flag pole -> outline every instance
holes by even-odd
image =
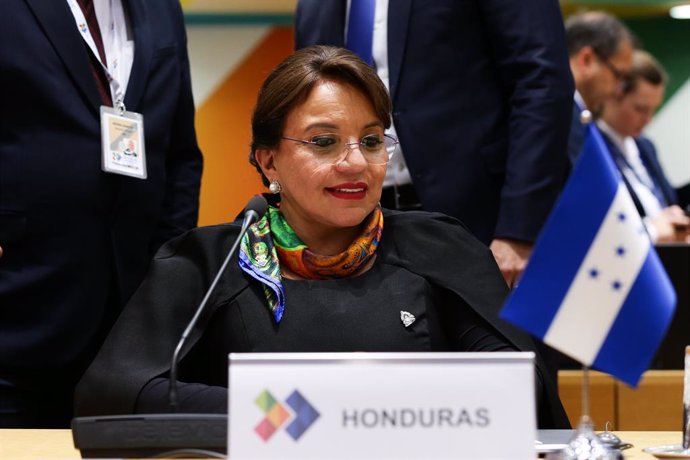
[[[687,450],[690,449],[690,345],[685,348],[685,377],[683,380],[683,449]]]
[[[583,364],[582,369],[582,412],[579,423],[576,429],[573,437],[566,448],[556,457],[559,460],[614,460],[618,458],[605,444],[600,441],[594,430],[594,425],[589,414],[589,366]]]
[[[583,363],[582,407],[583,412],[573,439],[572,455],[558,458],[617,458],[600,456],[593,453],[594,426],[590,417],[589,366],[596,364],[596,368],[634,386],[652,361],[673,317],[677,296],[649,238],[642,220],[590,111],[582,109],[579,120],[583,125],[583,146],[566,184],[542,230],[517,288],[511,293],[501,311],[500,317],[527,331],[550,346]],[[612,447],[621,443],[607,442],[614,439],[610,433],[602,433],[598,441]],[[622,360],[620,350],[628,352]],[[569,242],[567,250],[563,246],[563,241]],[[575,449],[581,440],[582,449]]]
[[[581,419],[580,423],[586,423],[593,424],[589,415],[590,406],[589,405],[589,366],[583,364],[582,371],[582,406]]]

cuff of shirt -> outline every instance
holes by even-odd
[[[651,222],[651,218],[645,217],[643,219],[643,223],[650,238],[652,242],[652,243],[656,243],[659,237],[658,232]]]

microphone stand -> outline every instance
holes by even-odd
[[[170,367],[169,400],[171,413],[118,415],[89,417],[78,417],[72,420],[72,432],[75,446],[80,449],[83,458],[143,458],[147,457],[224,458],[227,450],[227,414],[207,414],[177,413],[178,409],[177,372],[181,351],[204,310],[210,297],[249,226],[265,214],[268,204],[262,196],[258,195],[250,200],[245,210],[242,226],[239,234],[193,316],[184,331],[173,353]]]
[[[562,460],[616,460],[620,458],[603,443],[599,439],[594,430],[594,425],[589,415],[589,366],[583,364],[582,369],[582,414],[574,435],[565,449],[561,452],[547,455],[547,459]]]
[[[192,318],[180,338],[172,356],[169,374],[169,404],[172,413],[176,413],[178,409],[177,375],[179,359],[181,351],[189,336],[196,325],[209,299],[241,241],[242,237],[250,225],[260,218],[256,211],[250,210],[246,213],[240,232],[240,236],[235,241],[232,247],[228,252],[226,257]]]

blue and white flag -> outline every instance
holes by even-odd
[[[587,127],[583,151],[559,200],[542,231],[519,285],[511,294],[501,312],[502,318],[526,330],[546,343],[586,365],[608,373],[635,387],[644,372],[648,369],[673,317],[676,301],[675,292],[646,232],[644,225],[595,125],[591,122]]]

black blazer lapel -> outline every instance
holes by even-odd
[[[137,110],[139,104],[141,100],[148,76],[153,53],[153,42],[147,22],[151,19],[149,8],[144,0],[128,0],[125,2],[127,7],[134,37],[134,57],[129,82],[125,94],[125,105],[128,110]]]
[[[97,87],[90,69],[88,52],[84,42],[78,31],[73,17],[66,2],[51,0],[25,0],[33,12],[37,20],[63,62],[69,74],[78,88],[95,112],[98,113],[101,102]]]
[[[413,0],[397,0],[394,2],[390,2],[388,13],[388,31],[387,44],[388,48],[389,88],[391,98],[395,100],[395,97],[402,65],[406,42],[408,28]]]

